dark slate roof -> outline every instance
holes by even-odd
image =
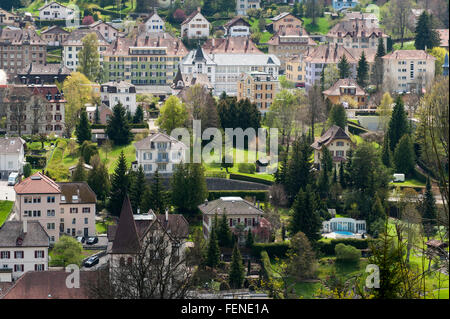
[[[18,137],[3,137],[5,138],[0,138],[0,152],[1,154],[10,153],[19,153],[25,142],[22,138]]]
[[[19,76],[26,75],[70,75],[71,72],[72,71],[62,64],[57,64],[51,63],[47,64],[29,63],[31,64],[19,72],[18,73]]]
[[[3,299],[89,299],[89,285],[97,280],[99,273],[98,271],[80,271],[80,288],[68,288],[66,284],[66,280],[68,273],[63,270],[61,271],[28,271],[21,277],[15,283],[4,296]]]
[[[231,20],[230,20],[226,23],[225,23],[223,27],[227,29],[235,25],[242,25],[250,27],[250,24],[241,16],[236,16],[236,17]]]
[[[116,254],[130,254],[139,252],[140,244],[139,237],[137,228],[134,219],[130,201],[128,195],[127,195],[124,200],[117,229],[115,233],[115,237],[113,242],[112,249],[111,253]]]
[[[198,49],[197,47],[194,57],[194,61],[206,61],[205,57],[203,53],[203,51],[201,47],[199,47]]]
[[[351,141],[351,139],[349,135],[340,127],[335,125],[333,125],[318,139],[310,146],[318,150],[322,148],[322,145],[327,145],[332,141],[336,139],[346,139]]]
[[[224,209],[227,215],[247,215],[249,214],[262,216],[264,213],[262,210],[257,208],[254,204],[243,199],[239,197],[222,197],[218,199],[210,202],[206,202],[198,206],[202,213],[208,215],[213,215],[217,213],[219,216],[223,214]]]
[[[27,221],[27,233],[24,233],[23,225],[23,221],[6,221],[0,229],[0,247],[44,247],[49,246],[49,237],[39,221]]]
[[[160,215],[156,215],[158,220],[162,226],[166,231],[171,236],[178,238],[187,238],[189,234],[189,224],[182,214],[168,214],[168,221],[166,221],[166,216],[163,214]]]
[[[79,195],[78,203],[96,203],[96,195],[86,182],[62,182],[57,184],[60,186],[61,192],[65,197],[65,203],[72,203],[72,195]]]

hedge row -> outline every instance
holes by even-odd
[[[244,175],[234,174],[230,174],[230,179],[245,181],[258,183],[267,185],[271,185],[274,183],[271,181],[255,177],[248,176]]]
[[[206,171],[205,173],[205,177],[216,178],[227,178],[227,174],[226,171]]]
[[[140,123],[134,124],[130,124],[130,128],[133,129],[148,128],[148,123]],[[91,129],[106,129],[107,125],[103,124],[92,124],[91,127]]]
[[[367,249],[368,247],[368,240],[364,239],[353,239],[350,238],[346,239],[333,239],[329,242],[325,242],[321,241],[318,242],[319,248],[320,251],[326,255],[335,255],[335,246],[341,243],[346,245],[350,245],[358,249]]]
[[[261,252],[261,266],[262,274],[263,278],[267,279],[271,279],[273,275],[272,267],[271,266],[270,259],[267,252],[264,250],[262,251]]]
[[[234,197],[243,197],[241,198],[250,197],[255,197],[256,200],[263,202],[265,201],[267,195],[267,191],[263,190],[251,190],[245,191],[239,190],[233,191],[235,190],[223,190],[221,191],[209,191],[208,200],[213,200],[217,199],[221,197],[233,196]]]
[[[33,155],[27,155],[26,157],[26,161],[31,164],[32,168],[37,169],[44,168],[46,164],[46,158],[45,156]]]
[[[266,251],[270,258],[274,258],[276,257],[281,258],[285,258],[287,252],[290,247],[290,246],[289,242],[273,242],[271,243],[255,243],[252,248],[252,252],[254,256],[260,256],[262,251]]]

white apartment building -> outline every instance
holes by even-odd
[[[4,137],[0,139],[0,180],[7,179],[11,172],[17,172],[22,173],[25,162],[24,150],[24,146],[26,143],[22,138],[18,137]]]
[[[243,17],[239,16],[237,16],[231,20],[226,23],[223,27],[225,31],[224,35],[227,37],[229,36],[232,37],[245,37],[250,36],[250,25]]]
[[[57,183],[48,177],[39,172],[37,172],[14,186],[16,194],[16,200],[14,206],[15,220],[24,221],[38,221],[46,231],[50,239],[50,243],[55,243],[59,238],[63,234],[70,236],[81,236],[88,237],[96,234],[95,224],[96,196],[86,182]]]
[[[204,53],[204,49],[200,48],[196,50],[192,50],[181,62],[181,72],[187,74],[207,74],[209,80],[214,88],[213,93],[218,96],[224,92],[230,96],[236,96],[239,81],[242,73],[253,72],[258,71],[268,73],[276,80],[278,79],[280,65],[280,61],[275,55],[257,54],[250,53],[244,54],[223,53],[211,54]]]
[[[383,61],[384,73],[385,74],[383,84],[386,90],[393,92],[418,92],[423,91],[426,87],[432,83],[435,75],[435,62],[436,58],[422,50],[397,50],[382,57]]]
[[[28,221],[24,220],[23,222],[17,221],[6,221],[0,228],[0,282],[9,282],[16,280],[26,272],[31,271],[44,271],[48,270],[48,265],[49,257],[48,253],[49,243],[49,238],[46,232],[38,221]]]
[[[80,27],[79,29],[73,30],[64,42],[62,43],[63,47],[63,64],[72,71],[76,71],[79,63],[78,60],[78,54],[82,47],[82,41],[85,36],[91,33],[96,33],[98,40],[98,48],[100,56],[100,63],[104,62],[103,61],[103,52],[108,48],[109,44],[105,39],[101,33],[88,27]]]
[[[100,93],[101,101],[106,105],[112,109],[116,104],[121,103],[124,108],[134,114],[136,110],[137,106],[136,101],[136,89],[134,85],[128,82],[124,81],[117,82],[108,82],[101,85]]]
[[[137,170],[140,165],[143,167],[145,174],[154,174],[158,169],[158,173],[167,174],[173,173],[176,166],[182,162],[186,163],[186,153],[188,149],[186,145],[175,138],[164,133],[158,132],[147,137],[135,143],[134,144],[136,151],[136,161],[132,163],[133,170]]]
[[[205,38],[209,37],[211,25],[209,21],[202,15],[199,8],[190,15],[186,19],[186,20],[181,23],[181,37],[187,37],[188,39],[192,39]]]
[[[261,8],[260,4],[261,0],[236,0],[236,11],[237,15],[247,15],[247,10],[252,9],[259,9]]]
[[[46,1],[45,5],[38,9],[39,13],[39,19],[42,20],[63,20],[68,19],[70,20],[74,18],[74,10],[63,5],[57,2],[53,1],[49,3]]]

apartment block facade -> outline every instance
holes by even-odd
[[[245,99],[249,99],[251,102],[256,104],[260,112],[263,113],[267,112],[270,106],[273,102],[277,93],[279,90],[279,81],[274,78],[271,74],[262,72],[250,72],[242,74],[242,75],[238,83],[238,89],[237,96],[238,100]]]

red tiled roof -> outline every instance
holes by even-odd
[[[439,34],[440,40],[441,41],[440,46],[443,47],[449,47],[449,29],[436,29],[435,31]]]
[[[394,59],[398,60],[411,59],[426,60],[428,59],[435,60],[437,59],[433,56],[427,53],[423,50],[397,50],[395,51],[390,53],[382,57],[382,59]]]
[[[36,172],[36,173],[20,182],[14,186],[14,189],[17,194],[51,194],[55,193],[56,194],[61,192],[60,188],[57,183],[45,175],[40,172]]]
[[[240,37],[217,38],[209,39],[203,44],[202,49],[208,54],[230,53],[241,54],[245,53],[260,54],[265,54],[259,50],[250,38],[245,36],[238,36]]]
[[[324,95],[331,96],[339,96],[341,95],[340,88],[343,87],[355,87],[356,91],[355,95],[358,96],[365,96],[366,92],[360,87],[354,79],[348,78],[346,79],[341,79],[336,82],[333,86],[326,90],[322,92]]]

